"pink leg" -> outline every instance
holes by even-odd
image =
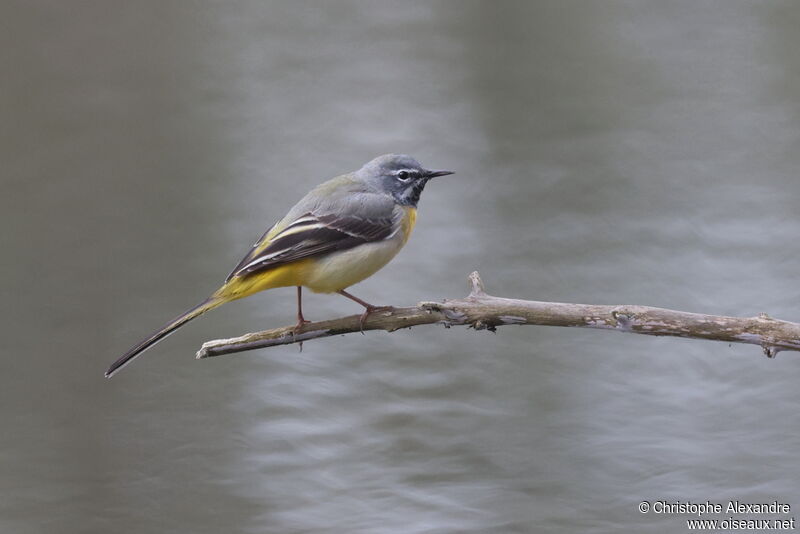
[[[303,325],[312,322],[305,319],[302,312],[302,287],[297,285],[297,324],[295,325],[294,332],[296,334],[299,332]]]

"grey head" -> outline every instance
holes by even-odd
[[[425,186],[429,180],[435,177],[454,174],[450,171],[436,171],[425,169],[418,161],[407,155],[387,154],[378,157],[369,162],[356,172],[356,176],[363,180],[376,189],[392,195],[397,203],[401,205],[416,207]]]

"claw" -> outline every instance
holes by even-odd
[[[293,341],[299,343],[299,351],[302,352],[303,345],[302,341],[297,342],[296,339],[297,335],[300,333],[302,329],[305,324],[311,323],[311,321],[305,320],[301,315],[298,319],[298,323],[293,327],[292,332]]]
[[[360,331],[363,336],[364,334],[364,324],[369,315],[374,312],[381,311],[392,311],[395,309],[391,306],[368,306],[365,310],[360,317],[359,324],[360,322]]]
[[[369,315],[375,311],[388,310],[394,310],[393,306],[374,306],[359,298],[343,290],[339,290],[338,293],[362,305],[365,309],[364,313],[360,316],[360,330],[363,336],[364,332],[364,324]]]

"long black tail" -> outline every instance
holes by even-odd
[[[197,306],[187,311],[165,325],[129,350],[112,364],[106,372],[104,377],[109,378],[115,374],[143,352],[157,343],[191,320],[197,317],[203,313],[216,307],[224,303],[224,299],[212,296]]]

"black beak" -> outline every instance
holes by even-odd
[[[428,171],[426,176],[428,179],[436,177],[444,176],[454,174],[454,171],[438,170],[440,171]]]

